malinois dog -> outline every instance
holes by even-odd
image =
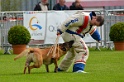
[[[48,65],[52,64],[53,62],[55,66],[54,71],[55,72],[59,71],[57,70],[58,66],[57,62],[59,59],[61,57],[66,54],[66,53],[72,46],[74,42],[75,41],[69,41],[71,42],[66,42],[62,44],[59,44],[58,48],[56,48],[56,51],[54,55],[52,50],[50,53],[50,49],[53,49],[50,47],[41,49],[39,48],[28,48],[26,49],[21,53],[14,58],[14,60],[18,60],[17,59],[22,57],[22,56],[26,55],[27,57],[25,64],[24,71],[24,75],[26,72],[26,68],[28,68],[28,73],[30,74],[31,69],[36,68],[40,68],[43,63],[46,67],[46,71],[49,72],[49,68]],[[30,63],[33,62],[34,64],[30,66]],[[53,45],[52,47],[54,47]]]

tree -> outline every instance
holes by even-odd
[[[18,11],[21,5],[21,0],[1,0],[1,11]]]

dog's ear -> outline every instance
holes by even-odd
[[[69,41],[69,47],[71,48],[74,42],[74,40],[70,40],[72,41]]]
[[[70,44],[73,44],[74,42],[74,40],[69,41]]]
[[[64,43],[60,45],[64,46],[63,47],[67,45],[67,42]]]

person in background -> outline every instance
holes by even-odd
[[[48,5],[48,0],[41,0],[41,2],[40,2],[35,6],[34,11],[48,11],[48,7],[49,3]]]
[[[65,0],[59,0],[59,3],[55,4],[53,8],[53,10],[69,10],[69,9],[65,4]]]
[[[96,16],[95,12],[88,13],[80,11],[77,11],[77,12],[64,21],[61,25],[57,31],[57,36],[61,35],[64,41],[64,42],[68,42],[69,41],[74,40],[74,42],[71,49],[69,50],[60,63],[59,68],[58,66],[58,71],[67,71],[70,66],[71,66],[72,62],[74,62],[73,67],[73,72],[80,73],[87,73],[84,70],[86,62],[89,56],[89,50],[83,39],[82,39],[85,35],[85,34],[89,33],[93,39],[94,39],[99,42],[101,42],[101,38],[99,32],[97,31],[97,27],[102,26],[104,23],[104,18],[101,16]]]
[[[75,3],[74,1],[70,7],[70,10],[84,10],[81,4],[80,0],[75,0]]]

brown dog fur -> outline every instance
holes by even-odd
[[[46,71],[49,72],[48,64],[49,65],[53,63],[54,63],[55,67],[54,72],[57,72],[58,65],[57,62],[61,56],[62,57],[65,53],[66,54],[67,51],[71,48],[73,43],[75,42],[73,41],[69,41],[71,42],[66,42],[62,44],[59,44],[59,48],[56,48],[56,51],[53,58],[53,52],[49,52],[51,48],[51,47],[43,49],[37,48],[28,48],[26,49],[21,53],[14,58],[14,60],[16,60],[20,58],[25,55],[27,56],[26,62],[25,63],[24,74],[26,73],[26,69],[28,66],[28,73],[30,73],[31,69],[36,68],[40,68],[40,67],[43,63],[46,67]],[[30,63],[33,62],[34,64],[30,66]]]

